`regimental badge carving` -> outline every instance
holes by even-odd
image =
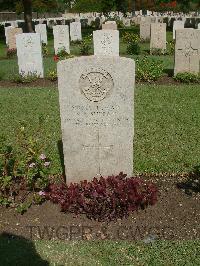
[[[114,86],[114,83],[112,78],[110,74],[104,70],[102,69],[95,69],[93,68],[81,75],[79,82],[79,84],[81,91],[87,99],[94,102],[98,102],[104,99],[110,93]]]
[[[32,48],[33,44],[33,40],[31,36],[27,36],[29,37],[24,38],[24,46],[27,48]]]

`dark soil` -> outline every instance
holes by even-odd
[[[192,240],[200,238],[200,192],[193,187],[190,182],[186,182],[188,177],[182,176],[164,175],[150,178],[157,186],[159,190],[159,198],[157,204],[150,206],[145,210],[141,210],[124,219],[110,222],[99,222],[90,220],[84,215],[76,216],[70,213],[65,214],[61,212],[59,206],[47,201],[40,206],[34,205],[23,215],[18,214],[15,209],[10,208],[0,207],[0,233],[6,232],[11,234],[18,235],[33,239],[79,240],[83,239],[92,240],[108,239],[123,240],[144,240],[147,242],[156,239],[181,240]]]
[[[37,80],[27,83],[18,83],[7,80],[4,80],[0,81],[0,88],[4,88],[21,87],[57,87],[57,81],[51,81],[47,79],[37,79]]]
[[[18,83],[6,80],[4,80],[0,81],[0,88],[4,88],[21,87],[56,87],[58,86],[57,81],[53,81],[53,82],[47,79],[37,79],[37,80],[32,82],[26,83]],[[184,84],[176,81],[171,77],[169,77],[165,75],[166,76],[161,77],[159,80],[150,82],[137,82],[136,80],[136,84],[143,84],[160,85],[180,85]]]

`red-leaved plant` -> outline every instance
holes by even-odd
[[[127,217],[129,213],[141,208],[143,209],[149,205],[154,205],[157,201],[157,189],[154,184],[150,183],[138,178],[127,178],[126,174],[121,173],[117,176],[101,177],[99,179],[95,178],[90,182],[85,180],[78,183],[70,184],[68,187],[65,183],[59,184],[50,184],[46,193],[46,198],[60,205],[63,212],[70,212],[78,214],[85,213],[89,218],[101,221],[104,220],[113,220],[119,218]]]

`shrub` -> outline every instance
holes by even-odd
[[[125,32],[122,37],[122,41],[125,43],[129,44],[130,43],[138,43],[140,40],[139,35],[133,33],[127,32]]]
[[[85,181],[78,183],[70,184],[68,187],[65,183],[59,184],[51,184],[46,193],[46,198],[55,203],[60,204],[62,211],[75,213],[77,214],[85,212],[88,218],[98,220],[111,220],[128,216],[130,212],[132,212],[141,208],[143,209],[149,205],[155,204],[157,200],[157,188],[151,183],[146,183],[142,179],[134,178],[127,178],[125,174],[121,173],[117,176],[109,176],[108,178],[100,177],[100,179],[94,178],[91,182]]]
[[[55,69],[53,70],[48,70],[47,75],[47,79],[51,80],[52,81],[56,81],[58,79],[57,74],[57,70]]]
[[[96,20],[91,22],[91,27],[95,29],[100,29],[101,23],[100,19],[101,18],[97,17],[94,19]]]
[[[80,45],[80,51],[81,55],[89,55],[89,54],[91,47],[91,36],[88,36],[84,38]]]
[[[133,55],[136,54],[134,55],[138,55],[140,54],[140,50],[139,41],[140,39],[138,35],[133,33],[125,32],[127,33],[124,33],[122,37],[122,41],[125,43],[127,43],[127,54]]]
[[[11,49],[7,49],[7,58],[10,58],[8,59],[15,57],[17,53],[17,49],[13,49],[15,48]]]
[[[124,22],[119,19],[116,20],[117,27],[118,29],[123,28],[125,27],[123,23]]]
[[[6,139],[2,137],[0,139],[0,204],[7,207],[11,205],[17,207],[17,212],[23,213],[29,208],[32,203],[39,204],[44,201],[45,198],[42,190],[49,186],[50,168],[51,164],[49,159],[45,155],[42,151],[44,146],[38,144],[38,136],[29,136],[24,127],[21,127],[18,134],[17,133],[16,144],[17,144],[15,149],[11,146],[6,143]],[[41,135],[39,127],[37,130],[37,134]],[[19,198],[16,197],[20,194]],[[32,194],[28,193],[32,191]],[[23,193],[25,195],[21,197]]]
[[[127,54],[132,55],[139,55],[140,53],[140,47],[138,43],[136,43],[132,42],[134,43],[129,43],[127,47]]]
[[[47,46],[45,43],[42,43],[42,53],[44,57],[47,57],[49,53]]]
[[[56,55],[54,55],[54,61],[56,62],[60,60],[64,60],[72,57],[74,57],[68,53],[65,48],[66,47],[63,47],[59,49]]]
[[[74,45],[80,45],[82,42],[82,40],[74,40],[76,41],[71,41],[71,44]]]
[[[66,50],[65,47],[63,47],[59,49],[56,55],[60,58],[63,58],[69,56],[69,54]]]
[[[149,82],[158,80],[163,74],[163,68],[164,70],[163,62],[161,61],[156,60],[152,58],[146,56],[144,57],[136,60],[136,79],[140,81],[144,81]]]
[[[180,82],[183,83],[188,83],[186,84],[193,83],[200,83],[200,75],[192,73],[186,72],[182,72],[184,73],[178,73],[174,78],[175,80]]]
[[[151,48],[150,53],[152,54],[150,55],[162,56],[160,55],[165,55],[166,53],[166,51],[162,49],[156,48]]]
[[[167,53],[170,55],[174,55],[175,49],[175,41],[173,40],[174,41],[170,41],[167,46]]]
[[[20,83],[30,83],[37,80],[38,78],[37,74],[33,72],[31,72],[25,75],[24,73],[19,74],[15,74],[15,75],[10,77],[10,78],[13,82]]]

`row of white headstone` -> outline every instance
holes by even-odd
[[[8,45],[9,49],[15,49],[16,47],[15,39],[15,35],[22,33],[22,29],[20,28],[16,28],[12,26],[7,26],[9,27],[5,27],[5,31],[6,43]],[[81,22],[74,22],[70,23],[70,37],[71,41],[83,40],[82,39],[81,26]],[[62,34],[64,38],[68,38],[69,32],[69,27],[66,25],[57,25],[53,27],[54,39],[54,40],[57,40],[57,36],[60,35],[60,40],[61,38]],[[46,24],[39,24],[35,25],[35,32],[40,34],[41,36],[41,42],[45,44],[47,44],[48,41],[47,36],[47,31]],[[60,45],[55,41],[55,48],[56,52]],[[63,40],[64,43],[68,42],[67,40]]]
[[[38,33],[24,33],[20,34],[16,34],[16,38],[17,53],[18,59],[19,73],[23,75],[34,74],[40,77],[44,77],[43,64],[41,42],[41,35]],[[94,55],[101,56],[119,56],[119,30],[99,30],[93,32],[94,51]],[[55,43],[55,49],[59,49],[61,47],[69,48],[69,35],[68,26],[60,26],[55,26]],[[56,31],[61,27],[62,33],[56,33]],[[69,50],[66,49],[68,53]]]

